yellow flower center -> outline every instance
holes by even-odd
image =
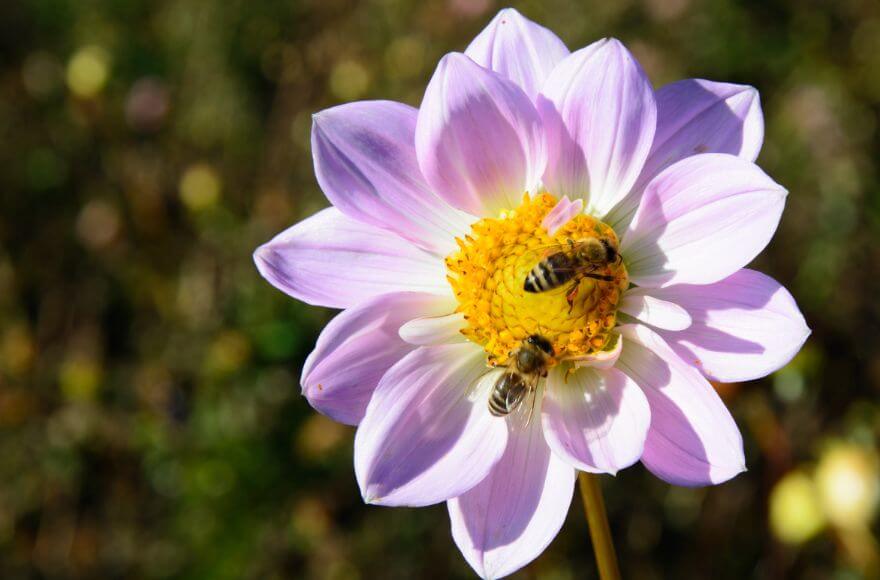
[[[572,252],[572,245],[588,238],[610,237],[617,244],[616,236],[611,227],[588,215],[577,215],[551,235],[541,223],[558,201],[551,195],[544,193],[532,198],[526,194],[520,206],[495,218],[485,218],[473,224],[471,234],[457,241],[460,249],[446,258],[448,278],[459,303],[457,311],[463,313],[467,326],[461,331],[467,338],[484,347],[491,365],[505,365],[509,356],[528,335],[539,334],[551,341],[557,360],[582,358],[601,350],[609,343],[610,332],[615,326],[618,301],[629,281],[622,261],[611,263],[592,271],[593,274],[614,277],[611,282],[579,275],[555,288],[535,293],[525,291],[524,285],[529,272],[540,262],[556,251]],[[570,306],[568,297],[576,283],[577,289]]]

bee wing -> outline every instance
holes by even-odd
[[[517,410],[518,417],[525,425],[529,425],[533,417],[538,394],[538,390],[539,382],[541,377],[537,374],[528,377],[526,399],[519,404]]]
[[[565,251],[570,249],[570,245],[557,243],[555,244],[540,245],[529,249],[524,252],[521,258],[536,264],[547,257],[555,253]]]

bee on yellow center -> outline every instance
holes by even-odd
[[[510,357],[527,337],[536,335],[545,337],[553,347],[554,359],[558,361],[581,358],[602,350],[610,340],[610,332],[615,326],[618,301],[628,285],[627,271],[617,252],[618,240],[612,228],[591,216],[583,214],[577,215],[551,235],[542,225],[544,218],[558,202],[551,194],[543,193],[533,198],[526,194],[520,206],[495,218],[485,218],[473,224],[470,234],[457,240],[459,249],[446,258],[447,276],[458,301],[457,311],[464,315],[466,327],[461,331],[466,337],[485,348],[490,365],[506,365]]]

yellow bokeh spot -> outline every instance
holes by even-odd
[[[333,94],[343,100],[353,100],[362,96],[369,87],[370,77],[368,70],[359,62],[350,60],[343,60],[334,66],[331,72],[329,81],[330,85],[330,89]]]
[[[460,249],[446,258],[448,278],[459,304],[457,311],[463,314],[468,325],[461,333],[486,349],[490,364],[505,364],[510,353],[528,336],[535,333],[543,335],[553,343],[556,359],[577,359],[604,349],[616,322],[616,311],[619,298],[629,282],[623,263],[596,270],[597,274],[614,276],[616,280],[605,282],[583,277],[571,307],[566,298],[570,284],[546,292],[531,293],[524,291],[524,282],[530,270],[556,247],[568,248],[568,241],[603,236],[617,240],[612,228],[584,213],[575,217],[550,236],[541,223],[556,203],[556,198],[546,193],[533,198],[524,195],[522,205],[495,218],[485,218],[473,224],[471,234],[457,241]]]
[[[830,521],[840,527],[852,529],[861,528],[869,524],[877,507],[880,496],[880,485],[877,461],[871,453],[855,445],[839,443],[829,448],[822,456],[816,469],[815,478],[821,502]]]
[[[219,199],[222,186],[220,178],[212,167],[204,164],[196,164],[186,169],[181,178],[179,187],[181,199],[188,208],[195,211],[204,210],[216,204]]]
[[[104,50],[96,46],[86,46],[77,51],[72,57],[67,65],[66,78],[68,86],[72,93],[81,98],[91,98],[98,94],[105,86],[109,76],[109,57]]]
[[[91,357],[82,355],[72,355],[62,364],[59,373],[59,381],[61,389],[67,399],[75,401],[89,401],[94,399],[101,384],[103,370],[99,363]]]
[[[770,495],[769,517],[771,528],[775,536],[785,543],[796,544],[802,543],[814,536],[825,527],[826,520],[819,501],[818,490],[809,476],[801,471],[794,471],[783,477],[776,485]]]

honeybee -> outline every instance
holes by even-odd
[[[576,241],[569,239],[567,244],[558,244],[546,249],[545,257],[534,266],[524,280],[524,291],[532,293],[541,293],[557,288],[571,281],[573,285],[569,288],[566,298],[571,307],[578,290],[579,283],[582,278],[591,278],[603,281],[615,281],[613,276],[597,273],[597,271],[612,265],[618,265],[622,259],[613,238],[602,236],[584,238]]]
[[[537,387],[539,379],[547,376],[549,366],[554,354],[554,349],[549,340],[539,334],[533,334],[526,338],[511,355],[511,361],[508,367],[496,382],[489,398],[488,406],[491,414],[499,417],[508,415],[516,409],[529,394],[533,394]]]

